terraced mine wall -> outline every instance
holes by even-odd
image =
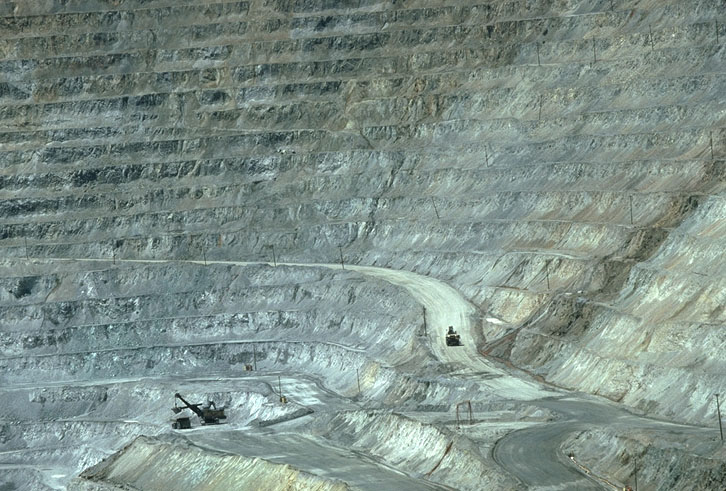
[[[719,488],[724,480],[723,448],[719,443],[706,441],[702,438],[695,438],[684,441],[665,432],[636,431],[628,435],[616,435],[608,431],[585,431],[573,437],[567,444],[571,451],[593,465],[593,471],[600,474],[614,476],[622,479],[638,471],[640,475],[639,481],[654,489],[714,489]],[[716,447],[710,450],[717,458],[702,460],[696,456],[708,446]]]
[[[329,384],[343,393],[358,391],[352,366],[399,382],[370,382],[382,399],[401,382],[389,369],[412,360],[430,360],[426,347],[414,341],[423,327],[420,307],[403,290],[352,273],[285,267],[234,267],[202,264],[214,260],[289,263],[342,263],[404,269],[446,281],[469,299],[481,315],[476,319],[481,350],[544,378],[549,383],[607,397],[650,415],[697,424],[712,424],[717,418],[712,394],[724,392],[724,38],[723,0],[503,1],[250,0],[245,2],[102,0],[7,1],[0,5],[0,381],[3,393],[28,395],[31,405],[14,406],[3,418],[0,438],[9,472],[53,486],[33,473],[23,474],[26,462],[64,460],[60,446],[48,445],[38,428],[46,414],[73,443],[104,437],[108,449],[146,431],[139,423],[58,423],[53,415],[79,416],[101,404],[97,385],[59,406],[40,395],[92,381],[111,390],[118,382],[146,391],[139,379],[192,373],[211,359],[213,372],[240,375],[250,362],[251,339],[261,366],[290,367],[323,377],[328,369],[352,368]],[[105,453],[86,446],[77,471],[95,462]],[[126,262],[123,260],[196,260],[200,264]],[[67,262],[59,259],[103,259],[104,262]]]

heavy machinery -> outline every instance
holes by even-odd
[[[224,408],[218,409],[213,401],[209,401],[208,406],[201,404],[189,404],[179,393],[175,393],[175,404],[171,411],[177,414],[183,410],[188,408],[198,416],[203,425],[216,424],[220,424],[220,420],[227,418],[224,411]],[[177,429],[186,429],[191,428],[190,418],[186,417],[179,417],[172,424],[172,428]],[[176,399],[179,399],[184,405],[180,407],[177,404]]]
[[[191,427],[191,421],[189,417],[178,417],[172,424],[172,428],[175,429],[190,429]]]
[[[446,335],[446,346],[462,346],[460,335],[454,330],[453,326],[449,326]]]

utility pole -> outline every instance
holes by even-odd
[[[713,146],[713,142],[712,131],[710,131],[709,139],[710,145],[711,159],[713,162],[714,157]]]
[[[427,308],[423,307],[423,322],[424,332],[424,336],[427,336],[427,324],[426,313],[426,309]]]
[[[545,264],[546,279],[547,283],[547,289],[550,290],[549,270],[549,259]]]
[[[256,358],[256,346],[257,345],[253,344],[253,366],[255,371],[257,371]]]
[[[201,251],[203,256],[203,261],[205,266],[207,265],[206,256],[206,245],[203,239],[204,236],[201,234],[197,237],[199,237]],[[193,236],[190,236],[190,240],[194,241],[193,240]]]
[[[631,195],[629,196],[630,206],[630,223],[632,226],[634,222],[633,219],[633,196]]]
[[[281,389],[281,378],[278,374],[278,390],[281,402],[283,397]]]
[[[542,120],[541,119],[542,108],[543,102],[543,97],[540,93],[539,100],[539,106],[538,117],[538,121]]]
[[[346,269],[344,267],[344,263],[342,251],[342,246],[338,246],[340,255],[340,260],[342,269]]]
[[[272,250],[273,260],[273,267],[276,267],[276,257],[275,253],[274,244],[270,245],[270,246]]]
[[[717,405],[717,409],[719,424],[720,436],[722,443],[724,439],[723,434],[722,423],[720,409],[720,405],[718,397],[718,394],[716,394]]]
[[[440,216],[435,203],[435,201],[433,195],[431,198],[432,204],[436,215],[438,220],[439,219],[440,221]]]

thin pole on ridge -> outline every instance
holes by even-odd
[[[720,408],[719,398],[719,394],[717,393],[715,394],[717,405],[717,410],[719,426],[721,442],[723,442],[724,438],[723,437],[723,433],[721,417]]]
[[[426,309],[427,308],[423,307],[423,325],[424,337],[427,336],[427,324],[426,313]]]
[[[550,290],[549,270],[549,262],[551,261],[547,260],[545,264],[545,271],[546,275],[547,289]]]
[[[630,206],[630,223],[632,226],[634,222],[633,219],[633,196],[631,195],[629,196]]]
[[[539,100],[539,104],[538,117],[538,121],[542,120],[541,119],[542,108],[543,102],[543,97],[540,93]]]
[[[435,202],[434,198],[432,195],[431,199],[434,210],[437,217],[437,219],[441,220],[440,219],[440,216],[437,208]]]

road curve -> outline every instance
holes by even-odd
[[[601,485],[579,472],[575,466],[569,463],[559,447],[571,433],[586,429],[585,425],[578,422],[567,421],[539,425],[509,433],[498,441],[493,450],[494,461],[514,475],[530,489],[565,490],[580,490],[603,489]]]
[[[470,376],[480,376],[482,385],[492,392],[504,398],[520,400],[530,400],[553,395],[552,389],[536,382],[511,375],[505,368],[501,368],[479,354],[473,341],[475,325],[474,320],[478,318],[476,308],[455,289],[443,281],[408,271],[369,266],[345,265],[345,270],[353,271],[394,284],[407,290],[427,311],[428,339],[434,356],[440,361],[456,367],[456,372],[449,375]],[[206,265],[216,264],[237,266],[272,265],[268,262],[233,261],[225,260],[205,260],[117,259],[116,262],[146,264],[179,263]],[[448,325],[454,325],[462,336],[463,347],[447,347],[445,343],[445,332]],[[341,269],[341,264],[317,263],[278,262],[277,265],[305,267],[323,267],[331,269]],[[60,261],[109,262],[107,258],[30,258],[35,260]]]
[[[503,398],[529,400],[553,395],[551,389],[536,382],[522,379],[512,375],[478,353],[474,340],[475,319],[478,318],[476,308],[455,289],[446,283],[437,279],[407,271],[365,266],[346,266],[346,268],[373,277],[378,278],[406,289],[420,304],[426,308],[429,343],[436,358],[443,363],[456,365],[457,371],[450,376],[462,376],[473,375],[481,377],[481,384]],[[449,325],[455,326],[462,337],[463,346],[453,347],[445,346],[445,332]],[[334,266],[321,264],[317,266],[336,267]]]
[[[407,271],[367,266],[346,265],[345,269],[385,281],[405,289],[427,310],[428,336],[432,351],[439,361],[457,366],[457,371],[447,376],[476,377],[480,383],[504,399],[526,401],[530,404],[550,409],[561,416],[559,421],[512,432],[498,441],[493,451],[494,458],[504,469],[521,480],[528,487],[552,490],[565,489],[602,489],[603,485],[579,472],[565,457],[560,446],[570,433],[589,427],[611,423],[627,412],[595,399],[585,400],[572,393],[564,400],[565,391],[555,391],[534,381],[518,378],[480,355],[476,349],[473,333],[477,311],[458,291],[442,281]],[[240,266],[271,264],[264,262],[209,260],[205,261],[187,260],[119,259],[115,261],[126,263],[161,263],[216,264]],[[448,325],[454,325],[462,335],[463,347],[449,347],[445,345],[445,330]],[[281,265],[341,269],[339,264],[313,263],[277,263]],[[646,426],[654,424],[652,420],[630,415],[632,426]],[[102,259],[42,258],[46,260],[110,262]]]

